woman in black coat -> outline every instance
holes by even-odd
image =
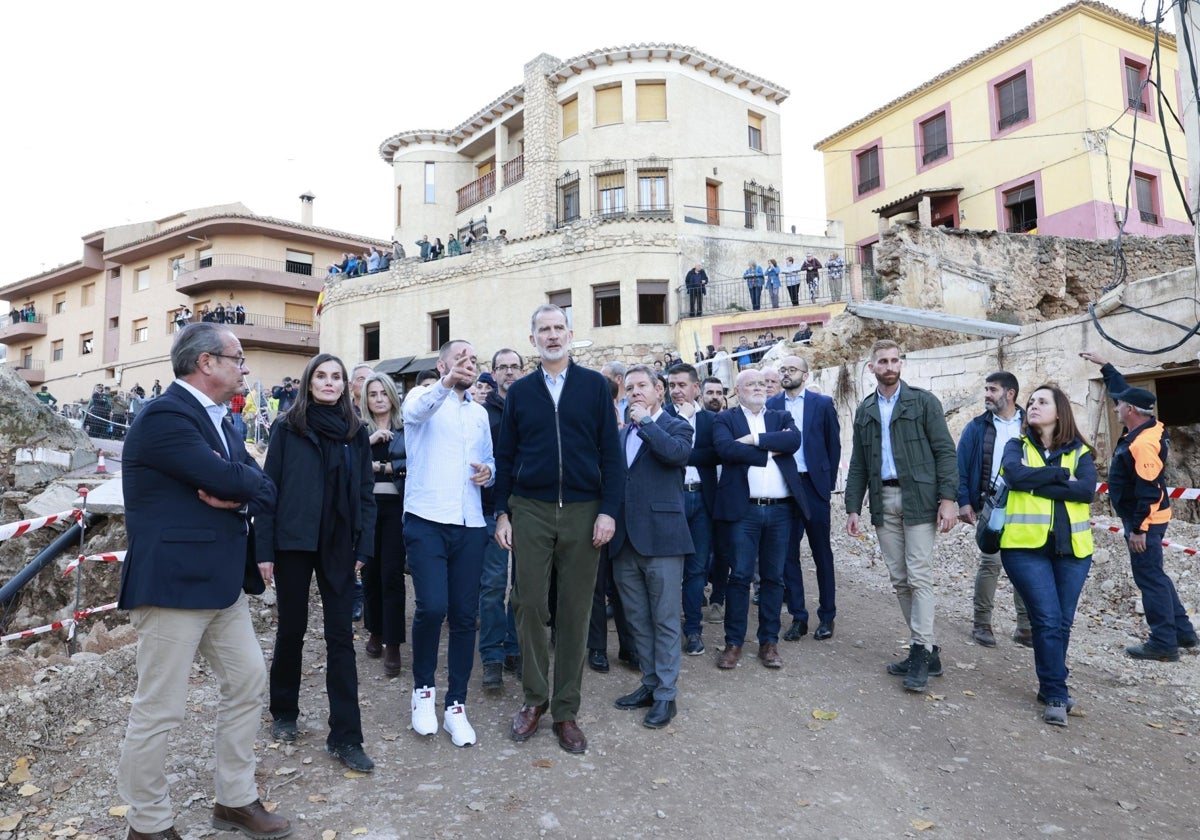
[[[369,438],[351,403],[345,366],[335,355],[319,354],[308,363],[294,405],[274,422],[264,469],[277,486],[278,500],[274,512],[255,517],[257,557],[265,579],[274,578],[277,593],[278,625],[270,676],[270,708],[274,721],[271,733],[280,740],[293,741],[297,735],[303,640],[307,627],[310,584],[315,573],[322,602],[327,659],[326,686],[330,709],[326,748],[353,770],[370,771],[375,765],[364,752],[352,625],[356,567],[373,554],[376,510]]]

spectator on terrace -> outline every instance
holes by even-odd
[[[246,311],[243,305],[239,302],[234,309],[235,323],[243,326],[246,322]]]
[[[470,252],[474,244],[477,240],[469,228],[463,235],[460,244],[461,247],[464,252]]]
[[[379,271],[381,266],[381,254],[372,246],[367,255],[367,273],[375,273]]]
[[[405,250],[402,244],[398,240],[394,239],[392,241],[392,260],[401,260],[406,258]]]
[[[788,292],[792,306],[797,306],[800,283],[800,267],[794,263],[794,258],[790,256],[786,258],[785,264],[782,268],[783,280]]]
[[[808,343],[811,341],[813,333],[809,326],[808,322],[799,322],[797,330],[793,337],[793,342],[804,343]]]
[[[780,272],[778,265],[775,259],[768,259],[768,264],[765,271],[766,283],[766,288],[768,291],[772,308],[779,308]]]
[[[845,262],[842,256],[836,252],[831,252],[830,256],[825,265],[830,291],[831,297],[836,300],[841,298],[841,284],[844,274],[845,266]]]
[[[819,277],[822,266],[819,260],[809,251],[805,260],[801,265],[801,270],[805,271],[805,277],[811,302],[815,304],[819,288]]]
[[[432,247],[427,235],[423,235],[420,240],[417,240],[415,244],[419,247],[422,261],[429,261]]]
[[[446,249],[447,256],[452,257],[460,255],[462,252],[461,243],[456,239],[455,235],[451,234]]]
[[[500,229],[497,240],[502,243],[507,243],[507,229]]]
[[[430,250],[430,260],[436,260],[442,258],[445,251],[445,247],[440,238],[436,238],[434,243]]]

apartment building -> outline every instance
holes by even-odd
[[[301,223],[256,215],[240,203],[201,208],[150,221],[105,229],[84,235],[81,259],[0,288],[0,295],[18,314],[32,306],[33,318],[5,317],[0,321],[0,344],[7,346],[7,361],[35,390],[43,384],[61,401],[87,397],[97,383],[125,390],[139,384],[148,391],[156,378],[165,386],[171,381],[170,347],[181,316],[190,312],[193,322],[221,306],[245,350],[251,379],[270,386],[286,375],[299,376],[308,357],[319,351],[320,333],[313,313],[329,263],[339,261],[344,251],[360,253],[380,241],[312,226],[312,196],[303,196]]]
[[[1182,114],[1182,92],[1175,38],[1101,3],[1079,0],[1055,11],[818,142],[814,147],[824,155],[827,215],[844,223],[846,239],[865,263],[873,262],[872,247],[893,220],[918,218],[925,224],[1098,239],[1114,237],[1122,220],[1127,234],[1154,236],[1192,231],[1184,202],[1173,182],[1173,168],[1183,185],[1187,174],[1185,138],[1173,114]]]

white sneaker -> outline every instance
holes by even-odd
[[[461,703],[455,703],[446,708],[443,727],[450,736],[455,746],[462,747],[473,745],[477,740],[475,731],[468,720],[465,711],[465,706]]]
[[[436,734],[438,727],[436,711],[436,688],[427,686],[416,689],[412,692],[412,727],[415,733],[426,736]]]

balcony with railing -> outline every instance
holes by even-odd
[[[494,195],[496,190],[496,174],[494,170],[457,190],[457,212],[460,212]],[[522,160],[522,171],[523,169],[523,157]]]
[[[13,321],[11,317],[5,317],[0,323],[0,344],[6,344],[46,337],[47,331],[46,316],[41,314],[36,315],[31,321],[20,317],[21,313],[17,312],[18,320]]]
[[[796,314],[799,322],[806,308],[822,308],[833,304],[849,302],[851,293],[848,269],[843,270],[840,276],[831,276],[829,269],[822,269],[817,279],[810,284],[803,278],[797,288],[797,303],[793,304],[788,287],[782,285],[778,290],[779,307],[773,307],[769,290],[762,288],[758,309],[763,312]],[[747,281],[741,278],[712,281],[706,288],[707,294],[703,295],[702,308],[705,315],[728,314],[754,310],[753,302]],[[677,289],[677,312],[684,313],[691,311],[688,291],[681,284]]]
[[[219,322],[237,336],[243,348],[288,351],[317,351],[319,344],[319,329],[311,315],[306,318],[298,315],[289,317],[271,316],[254,313],[243,313],[236,315],[230,312],[224,321]],[[168,334],[174,334],[183,324],[171,321],[167,329]],[[192,317],[191,322],[197,323],[206,319],[197,313]]]
[[[503,178],[503,188],[507,188],[518,182],[524,178],[525,170],[524,153],[517,157],[503,164],[502,170]]]
[[[209,291],[233,288],[250,288],[316,297],[322,288],[326,269],[307,263],[236,254],[213,254],[200,259],[181,264],[176,277],[176,290],[185,294],[201,294]]]
[[[44,360],[25,358],[23,359],[15,359],[9,364],[25,382],[31,385],[42,385],[46,380]]]

